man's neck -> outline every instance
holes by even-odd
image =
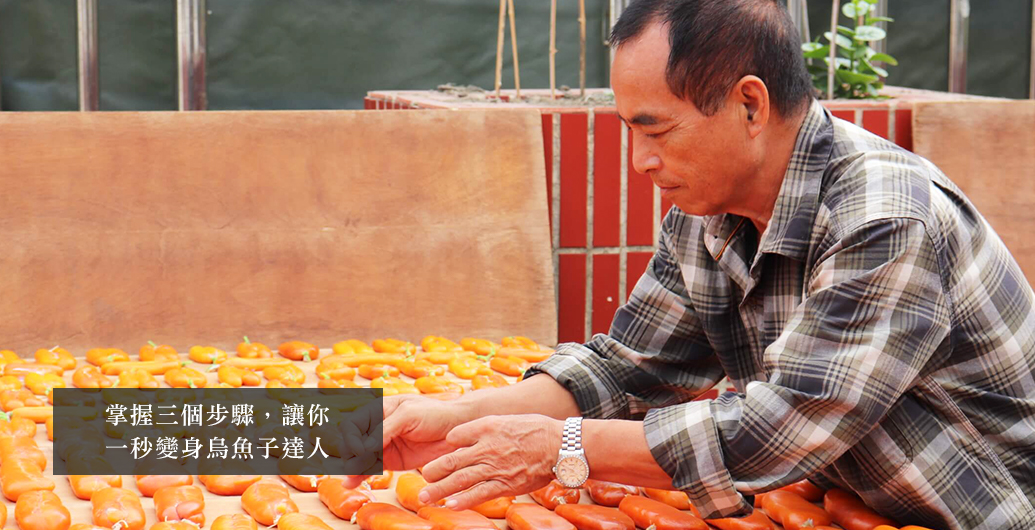
[[[794,150],[798,134],[807,114],[807,110],[798,116],[777,122],[772,132],[768,137],[765,151],[766,155],[755,172],[753,179],[756,185],[751,187],[751,193],[745,208],[740,212],[731,212],[745,217],[752,222],[756,229],[760,240],[768,226]]]

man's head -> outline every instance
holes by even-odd
[[[634,131],[634,166],[649,176],[677,206],[691,214],[710,215],[736,211],[751,199],[753,176],[773,166],[772,146],[786,144],[790,124],[797,124],[811,100],[811,83],[802,57],[798,34],[786,11],[774,0],[637,0],[626,9],[612,31],[612,43],[617,47],[611,78],[619,114]]]

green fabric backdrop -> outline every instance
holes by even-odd
[[[296,109],[361,108],[365,92],[378,89],[428,89],[447,82],[493,86],[498,1],[490,0],[207,0],[208,100],[210,109]],[[176,108],[175,0],[98,0],[99,61],[102,110],[167,110]],[[4,110],[76,110],[76,0],[0,0],[0,101]],[[968,80],[969,93],[1019,98],[1027,96],[1031,9],[1031,0],[987,0],[973,3]],[[948,0],[933,2],[890,0],[889,15],[898,19],[889,30],[888,49],[903,65],[892,69],[890,84],[942,90],[947,86],[948,34]],[[545,0],[516,0],[523,87],[548,87],[549,2]],[[557,65],[558,85],[578,86],[578,33],[576,0],[559,0]],[[602,44],[606,1],[587,0],[588,36],[587,84],[591,86],[607,86],[608,49]],[[810,2],[813,35],[829,20],[829,1]],[[504,86],[513,85],[508,41]]]

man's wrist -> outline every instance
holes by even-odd
[[[458,416],[461,420],[460,425],[491,414],[486,414],[481,405],[484,400],[476,398],[471,394],[457,399],[454,403],[459,407]],[[471,395],[471,399],[466,397]]]
[[[673,489],[672,479],[658,464],[651,453],[644,434],[642,422],[627,420],[601,420],[584,420],[582,427],[584,452],[595,479],[628,484],[633,484],[662,489]]]

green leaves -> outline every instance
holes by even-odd
[[[862,59],[863,64],[872,72],[877,75],[881,77],[887,77],[888,73],[885,69],[878,67],[872,64],[870,60],[866,59]]]
[[[817,42],[808,42],[802,44],[802,49],[804,53],[804,57],[807,59],[820,59],[828,56],[830,52],[830,49],[828,45],[823,45]]]
[[[862,41],[878,41],[884,39],[886,36],[886,32],[881,28],[874,26],[863,25],[856,28],[856,33],[854,39]]]
[[[838,34],[836,38],[837,46],[841,48],[849,49],[849,50],[854,48],[853,42],[850,38],[840,34]],[[824,37],[829,41],[833,40],[830,32],[824,32]]]
[[[891,66],[897,66],[898,62],[895,58],[887,54],[883,53],[876,53],[869,58],[870,61],[882,62],[887,64]]]
[[[892,18],[877,15],[876,6],[879,0],[845,0],[840,12],[851,21],[853,27],[837,25],[835,30],[822,33],[827,43],[821,42],[819,37],[815,41],[802,44],[803,57],[809,61],[808,68],[815,88],[827,93],[828,71],[831,43],[836,43],[838,57],[835,58],[835,84],[832,91],[835,98],[882,99],[879,92],[884,86],[883,79],[890,75],[885,66],[898,66],[897,60],[888,54],[878,53],[871,47],[871,43],[886,39],[887,32],[876,24],[893,22]]]
[[[869,11],[873,9],[873,6],[864,1],[862,2],[850,2],[845,4],[842,8],[842,12],[846,17],[854,19],[860,16],[866,15]]]
[[[879,81],[879,76],[873,75],[865,74],[848,70],[839,69],[834,73],[837,79],[852,85],[874,83]]]

